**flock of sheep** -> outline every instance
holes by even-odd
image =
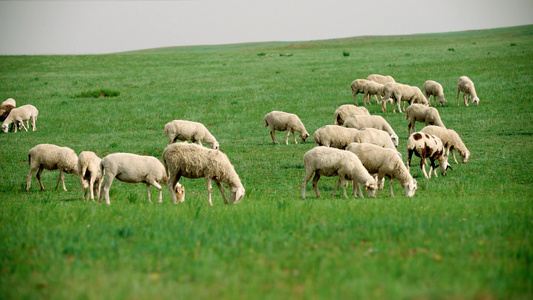
[[[397,83],[392,77],[373,74],[364,79],[357,79],[352,82],[351,87],[355,105],[343,105],[335,111],[335,125],[327,125],[315,131],[313,138],[318,146],[305,153],[303,160],[306,171],[302,184],[301,195],[305,199],[306,185],[313,175],[313,188],[316,196],[320,198],[317,182],[321,176],[339,176],[333,195],[341,185],[344,197],[348,197],[346,190],[347,183],[352,182],[353,189],[352,194],[363,197],[362,189],[366,190],[367,196],[375,197],[377,189],[383,189],[385,176],[389,179],[390,196],[394,197],[392,179],[397,178],[408,197],[414,196],[418,182],[410,175],[409,168],[413,153],[421,158],[420,166],[426,178],[431,178],[432,171],[437,177],[435,160],[439,162],[442,175],[449,168],[448,157],[451,152],[457,165],[454,150],[458,151],[466,164],[470,153],[456,132],[445,127],[436,108],[429,106],[431,96],[437,97],[440,105],[446,103],[441,84],[428,80],[423,86],[425,97],[419,88]],[[112,153],[101,159],[93,151],[82,151],[78,157],[72,149],[49,144],[40,144],[30,149],[28,155],[30,170],[27,176],[26,191],[30,190],[32,177],[35,173],[41,189],[45,190],[40,177],[43,169],[60,171],[56,187],[61,183],[65,192],[64,173],[78,175],[82,188],[82,198],[105,200],[106,204],[110,204],[109,191],[114,179],[130,183],[145,183],[147,187],[147,197],[151,204],[150,186],[155,186],[159,191],[158,202],[162,202],[162,184],[166,184],[174,204],[185,201],[185,187],[179,183],[180,178],[206,178],[209,205],[213,205],[211,200],[212,180],[217,185],[226,204],[240,202],[244,196],[245,190],[228,157],[219,150],[219,143],[202,123],[175,119],[164,126],[164,134],[170,139],[162,155],[162,162],[152,156],[145,156],[129,153]],[[363,104],[369,104],[372,96],[386,111],[386,103],[392,103],[401,113],[400,102],[404,103],[409,135],[407,146],[408,154],[407,166],[403,163],[400,152],[396,150],[399,143],[398,136],[383,117],[370,114],[366,108],[357,106],[356,96],[360,93],[364,94]],[[2,130],[8,133],[10,125],[15,132],[21,127],[27,131],[31,120],[34,132],[38,111],[33,105],[25,105],[17,108],[14,100],[10,98],[0,105],[0,116],[3,121]],[[287,131],[285,145],[291,133],[296,144],[296,131],[304,143],[310,135],[297,115],[274,110],[264,116],[265,127],[269,127],[272,140],[276,144],[275,131]],[[479,102],[473,83],[467,76],[461,76],[458,83],[457,104],[462,91],[466,107],[470,100],[477,106]],[[416,122],[423,122],[426,126],[422,131],[411,134]],[[228,202],[222,182],[230,187],[230,198]],[[426,158],[430,160],[429,176],[425,171]],[[204,147],[201,143],[207,143],[211,148]],[[177,139],[185,142],[174,143]],[[411,104],[405,109],[405,103]]]

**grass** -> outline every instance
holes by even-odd
[[[0,56],[0,99],[13,97],[19,105],[34,104],[40,111],[36,132],[0,134],[0,169],[0,297],[5,299],[38,298],[130,299],[135,298],[256,298],[273,299],[286,298],[439,299],[527,299],[533,296],[532,260],[533,132],[531,99],[533,88],[533,25],[489,30],[408,36],[368,37],[297,43],[268,43],[158,49],[97,56]],[[342,104],[353,103],[349,83],[373,73],[392,75],[399,82],[420,86],[429,78],[442,83],[448,103],[438,110],[445,124],[460,133],[472,155],[467,165],[455,165],[448,175],[426,180],[415,166],[410,170],[420,184],[414,198],[405,198],[398,183],[394,183],[396,198],[390,198],[387,191],[379,191],[377,199],[344,199],[340,194],[330,197],[336,178],[322,178],[319,183],[324,198],[316,199],[309,185],[306,200],[299,198],[304,171],[302,157],[314,144],[273,145],[262,118],[271,109],[297,113],[311,133],[325,124],[333,124],[333,111]],[[162,204],[148,205],[144,186],[115,181],[111,189],[111,207],[82,201],[80,184],[74,176],[66,176],[68,192],[53,190],[59,173],[45,171],[42,178],[47,191],[39,191],[34,177],[31,192],[25,192],[28,150],[39,142],[71,147],[77,152],[93,150],[101,157],[113,152],[129,152],[160,157],[166,144],[162,126],[175,118],[203,122],[215,136],[234,165],[247,191],[241,204],[226,207],[216,189],[213,194],[214,207],[208,207],[204,180],[183,179],[187,202],[173,206],[165,189]],[[455,105],[457,77],[467,75],[474,80],[481,103],[476,108]],[[368,107],[371,113],[385,116],[400,138],[399,150],[405,152],[408,125],[403,114],[382,113],[375,103]],[[116,97],[78,98],[85,92],[116,91]]]

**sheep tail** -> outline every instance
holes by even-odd
[[[267,120],[265,120],[265,127],[268,127],[269,126]]]
[[[28,154],[28,163],[31,167],[31,156],[32,155]]]

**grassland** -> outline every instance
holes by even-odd
[[[31,103],[40,110],[36,132],[0,134],[0,294],[1,299],[138,299],[159,298],[278,299],[282,298],[401,299],[531,299],[533,295],[533,199],[533,106],[533,26],[442,34],[384,37],[368,37],[296,43],[269,43],[200,47],[169,48],[96,56],[0,56],[0,99],[16,98],[18,105]],[[448,175],[425,180],[416,166],[411,171],[420,184],[414,198],[406,198],[395,181],[395,199],[382,190],[375,199],[348,199],[329,196],[336,179],[323,177],[319,183],[324,198],[316,199],[308,186],[308,200],[299,198],[303,170],[302,156],[314,143],[273,145],[262,120],[264,114],[274,109],[297,113],[311,133],[325,124],[333,124],[333,112],[339,105],[352,103],[349,82],[372,73],[389,74],[402,83],[420,86],[429,78],[442,83],[449,103],[438,110],[445,124],[459,132],[473,155],[467,165],[455,165]],[[163,124],[176,118],[203,122],[216,137],[239,173],[247,192],[242,204],[225,206],[218,191],[213,194],[214,207],[208,207],[204,180],[182,180],[187,192],[185,204],[173,205],[166,190],[162,204],[148,205],[144,186],[113,182],[110,207],[82,201],[80,184],[75,176],[66,176],[68,192],[54,190],[58,172],[43,172],[44,192],[34,183],[30,193],[25,192],[28,150],[39,142],[72,147],[76,152],[93,150],[101,157],[113,152],[129,152],[160,157],[167,141],[163,135]],[[455,105],[457,77],[465,74],[474,80],[481,101],[478,108]],[[408,125],[403,114],[382,113],[375,103],[368,107],[371,113],[385,116],[400,137],[399,151],[405,152]]]

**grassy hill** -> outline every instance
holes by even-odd
[[[415,298],[532,298],[533,292],[532,260],[533,154],[533,92],[533,25],[489,30],[405,36],[362,37],[334,40],[288,43],[284,42],[156,49],[106,55],[62,56],[0,56],[0,99],[15,98],[18,105],[32,104],[40,110],[36,132],[0,133],[0,291],[0,298],[16,299],[21,298],[216,298],[226,299],[333,298],[392,299]],[[274,109],[298,114],[310,134],[325,124],[333,124],[334,109],[344,104],[353,104],[350,82],[374,73],[391,75],[399,82],[421,87],[428,78],[442,83],[448,103],[438,109],[446,127],[456,129],[473,155],[467,164],[456,165],[447,175],[424,180],[416,158],[410,172],[419,181],[415,198],[406,198],[398,182],[394,182],[395,199],[389,197],[387,187],[375,199],[343,198],[340,192],[330,197],[337,178],[321,178],[319,185],[324,198],[316,199],[309,183],[306,201],[299,198],[304,171],[302,160],[304,153],[315,146],[311,138],[306,144],[273,145],[262,117]],[[27,153],[35,144],[48,143],[96,152],[100,157],[120,151],[160,157],[168,141],[163,135],[163,125],[176,118],[202,122],[213,133],[228,156],[247,190],[241,204],[226,207],[218,190],[213,191],[214,207],[208,207],[205,180],[182,179],[186,192],[186,203],[173,205],[165,187],[162,204],[147,204],[145,184],[112,183],[110,207],[82,201],[79,179],[66,175],[68,192],[54,190],[58,172],[43,171],[44,191],[40,191],[34,176],[30,193],[26,193]],[[457,78],[467,74],[475,83],[480,102],[479,107],[456,105]],[[382,113],[375,101],[368,110],[385,118],[400,137],[399,151],[406,157],[407,125],[404,114]]]

